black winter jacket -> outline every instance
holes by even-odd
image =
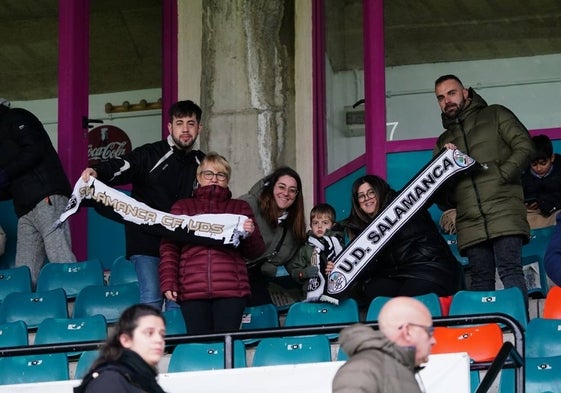
[[[186,152],[175,147],[170,136],[166,140],[159,141],[141,146],[122,157],[101,162],[94,167],[97,173],[97,178],[108,185],[117,185],[132,184],[131,197],[157,210],[169,212],[173,203],[180,199],[191,197],[196,179],[196,170],[205,153],[198,150]],[[132,255],[145,255],[159,257],[160,236],[143,231],[142,227],[134,224],[125,224],[126,248],[127,259]]]
[[[548,216],[561,208],[561,155],[555,153],[555,159],[551,171],[547,176],[540,178],[532,174],[529,167],[522,176],[522,183],[524,191],[524,196],[526,200],[530,197],[535,197],[541,212],[544,216]]]
[[[367,280],[371,277],[383,277],[400,279],[409,278],[416,278],[425,280],[435,283],[448,290],[450,295],[458,291],[461,284],[461,267],[426,209],[422,209],[406,222],[369,264],[362,274],[363,280]],[[365,228],[359,229],[347,227],[353,236],[357,236]],[[342,226],[348,226],[344,220]]]
[[[63,195],[68,197],[71,192],[70,184],[58,156],[46,131],[37,117],[25,109],[0,106],[0,169],[8,179],[8,185],[0,191],[4,197],[13,199],[16,215],[20,217],[26,214],[34,208],[38,202],[50,195]]]

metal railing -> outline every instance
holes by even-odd
[[[512,333],[514,343],[505,342],[493,362],[472,363],[470,367],[474,370],[488,370],[475,393],[483,393],[487,392],[502,368],[515,368],[515,393],[524,393],[525,378],[524,371],[524,331],[519,322],[505,314],[482,314],[474,315],[432,318],[434,326],[447,326],[478,325],[488,323],[498,323],[503,325],[503,331]],[[224,360],[225,368],[233,368],[234,362],[234,340],[257,339],[269,337],[286,337],[304,335],[327,334],[337,333],[350,324],[335,324],[331,325],[290,327],[285,327],[273,329],[247,330],[221,334],[189,335],[166,336],[166,347],[170,352],[176,345],[185,343],[224,342]],[[0,357],[23,355],[86,351],[99,349],[104,343],[103,341],[90,341],[62,344],[34,345],[6,348],[0,348]],[[378,324],[374,322],[363,323],[378,330]]]

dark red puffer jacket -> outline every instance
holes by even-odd
[[[257,224],[255,230],[251,236],[241,240],[240,245],[236,248],[232,246],[212,246],[189,243],[178,243],[163,239],[160,248],[161,261],[159,267],[160,285],[162,293],[169,290],[178,292],[178,301],[186,300],[250,296],[250,289],[247,270],[244,258],[255,259],[265,251],[265,246]],[[196,188],[194,197],[179,200],[172,206],[171,213],[188,215],[228,213],[245,215],[255,221],[252,210],[247,202],[237,199],[232,199],[230,189],[214,185]]]

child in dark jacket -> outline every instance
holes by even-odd
[[[532,138],[535,146],[535,153],[532,158],[531,164],[522,177],[522,181],[524,192],[525,203],[528,210],[538,210],[541,215],[546,217],[551,215],[561,208],[561,156],[553,153],[553,146],[550,138],[545,135],[537,135]]]
[[[334,208],[330,205],[325,203],[321,203],[313,207],[310,213],[310,222],[311,230],[308,234],[308,242],[300,248],[295,258],[286,266],[288,271],[294,280],[303,285],[303,291],[307,301],[326,301],[338,303],[336,299],[326,296],[323,292],[327,263],[333,261],[338,253],[342,252],[342,234],[334,230],[336,214]]]

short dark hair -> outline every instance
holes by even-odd
[[[310,220],[314,217],[323,215],[328,216],[331,221],[334,222],[336,221],[336,214],[335,210],[330,204],[326,203],[319,203],[312,208],[310,212]]]
[[[435,87],[439,85],[441,83],[447,80],[452,80],[450,79],[457,81],[462,87],[464,86],[460,79],[456,76],[452,74],[449,74],[441,76],[435,80]]]
[[[195,115],[197,122],[201,122],[202,113],[202,109],[196,104],[190,100],[186,100],[182,101],[179,101],[173,104],[169,109],[169,122],[171,123],[174,117],[178,118],[182,117]]]
[[[532,162],[542,160],[550,159],[553,154],[553,146],[551,141],[549,137],[545,135],[539,135],[531,137],[535,148],[532,158]]]

